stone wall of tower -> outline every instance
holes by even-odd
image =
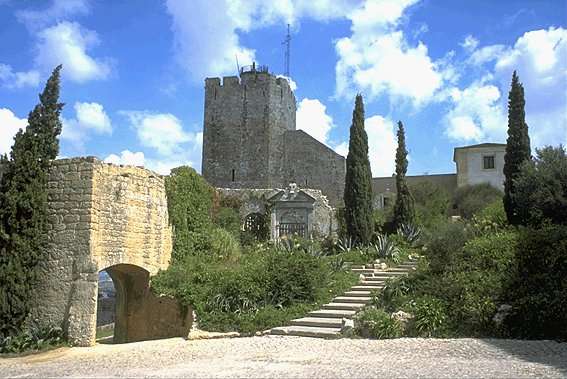
[[[284,133],[289,130],[295,130],[295,98],[286,80],[277,78],[266,72],[251,71],[242,73],[241,77],[223,77],[222,85],[219,78],[206,78],[202,173],[206,180],[216,187],[233,188],[270,188],[284,185]]]
[[[287,183],[294,182],[303,187],[318,189],[328,198],[329,202],[333,207],[342,206],[346,171],[346,162],[345,158],[337,153],[332,149],[317,140],[302,130],[289,131],[285,135],[285,157],[286,167],[285,178]]]

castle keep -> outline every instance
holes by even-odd
[[[301,130],[296,130],[296,100],[287,80],[283,78],[278,78],[268,72],[266,68],[257,69],[254,65],[250,68],[242,70],[240,76],[223,77],[222,84],[220,78],[206,78],[205,83],[205,103],[202,172],[205,179],[214,186],[220,188],[260,188],[264,189],[285,188],[290,183],[296,183],[303,188],[320,189],[334,207],[342,202],[346,167],[345,158]]]

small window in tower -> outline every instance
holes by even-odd
[[[217,90],[215,87],[214,92],[214,99],[218,98],[217,97]]]
[[[235,182],[235,171],[233,168],[231,173],[232,177],[232,182]]]
[[[305,179],[305,186],[307,189],[308,183],[308,179]]]
[[[494,169],[495,167],[494,155],[489,155],[491,156],[483,156],[483,169],[487,170],[490,169]]]
[[[280,101],[284,100],[283,99],[283,89],[280,89]]]

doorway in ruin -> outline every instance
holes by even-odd
[[[100,271],[97,305],[97,343],[124,343],[140,339],[140,334],[146,334],[140,330],[140,323],[138,319],[145,316],[140,314],[143,310],[143,301],[146,297],[149,286],[149,272],[139,266],[128,264],[118,264],[106,268]]]

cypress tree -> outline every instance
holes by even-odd
[[[525,103],[523,86],[520,82],[516,72],[514,71],[508,99],[508,135],[504,160],[504,167],[503,171],[505,176],[504,191],[505,192],[503,202],[508,221],[511,225],[518,225],[520,222],[518,207],[517,203],[514,199],[514,180],[517,176],[523,163],[531,159],[530,139],[528,132],[528,126],[525,121]]]
[[[415,217],[414,206],[414,202],[408,187],[406,180],[407,166],[408,168],[407,151],[405,141],[405,134],[404,127],[401,121],[399,121],[397,134],[398,142],[395,161],[396,165],[395,171],[396,177],[396,183],[397,195],[394,207],[393,222],[395,229],[399,228],[403,224],[413,224]]]
[[[344,196],[345,210],[345,220],[347,233],[353,240],[357,244],[365,245],[369,243],[373,233],[371,171],[368,155],[368,138],[364,128],[364,108],[362,96],[359,93],[356,97],[355,107],[353,114],[352,124],[350,128],[349,151],[346,161],[346,171]]]
[[[9,161],[2,157],[3,175],[0,184],[0,337],[16,333],[22,326],[30,310],[29,300],[37,274],[38,264],[42,259],[45,250],[47,219],[47,190],[48,172],[51,160],[55,159],[59,151],[58,138],[62,125],[59,117],[63,104],[58,102],[61,66],[57,66],[48,80],[45,89],[39,96],[41,102],[29,113],[26,131],[21,130],[16,134]]]

